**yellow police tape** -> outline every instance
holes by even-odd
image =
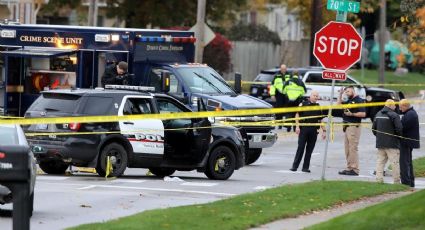
[[[425,84],[421,84],[403,83],[382,83],[384,84],[376,83],[367,83],[362,85],[369,86],[395,86],[414,87],[418,87],[425,86]],[[270,82],[266,82],[246,81],[242,81],[242,84],[249,85],[255,84],[264,85],[268,85],[272,83]],[[335,85],[336,86],[349,86],[354,85],[356,84],[350,83],[340,83],[336,82]],[[332,84],[328,83],[319,83],[313,82],[315,83],[306,83],[306,85],[324,85],[329,86]],[[229,83],[233,83],[233,81],[229,81]]]
[[[339,105],[307,106],[301,106],[286,108],[255,109],[239,110],[214,111],[192,112],[169,113],[161,114],[150,114],[114,116],[89,116],[67,117],[48,117],[36,118],[14,119],[0,119],[0,124],[17,124],[21,125],[42,124],[52,124],[75,123],[88,123],[111,122],[126,121],[131,120],[154,119],[168,120],[171,119],[181,119],[202,118],[209,117],[248,116],[294,112],[336,109],[345,109],[365,107],[383,106],[386,102],[374,102],[372,103],[344,104]],[[411,104],[418,103],[423,103],[425,100],[411,100]],[[398,105],[398,102],[394,103]]]

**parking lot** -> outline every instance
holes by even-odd
[[[85,223],[98,222],[120,217],[151,209],[203,203],[286,184],[303,182],[313,180],[320,180],[321,174],[325,141],[318,140],[311,161],[311,173],[294,172],[288,171],[291,167],[297,144],[297,138],[295,134],[278,130],[279,140],[272,148],[265,149],[264,153],[258,161],[235,172],[229,180],[223,181],[210,180],[203,174],[195,171],[185,172],[177,172],[170,178],[160,178],[146,174],[148,170],[140,169],[127,169],[124,176],[117,179],[106,179],[90,173],[74,173],[62,176],[38,175],[36,183],[34,213],[31,219],[31,229],[60,229]],[[373,171],[375,166],[375,139],[368,128],[362,128],[360,147],[360,176],[355,177],[338,175],[338,171],[344,168],[345,163],[343,137],[342,129],[336,128],[335,139],[329,146],[326,174],[326,179],[344,179],[374,181]],[[0,217],[0,229],[11,229],[12,225],[10,217]],[[425,106],[414,105],[418,110],[419,116],[423,118],[425,114]],[[417,179],[416,184],[419,189],[425,188],[425,179]],[[414,157],[423,156],[423,148],[414,151]],[[425,128],[421,125],[421,142],[425,142]],[[393,179],[388,176],[384,179],[389,183]],[[10,204],[7,208],[11,208]]]

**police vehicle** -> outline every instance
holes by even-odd
[[[308,67],[304,68],[288,68],[287,72],[292,75],[293,71],[298,71],[298,75],[301,77],[307,88],[305,98],[309,97],[312,90],[318,91],[320,96],[319,102],[324,105],[330,102],[331,94],[331,88],[332,80],[322,78],[322,73],[324,69],[321,67]],[[357,94],[367,102],[384,102],[388,99],[392,99],[398,101],[404,98],[404,94],[401,92],[383,88],[371,87],[367,87],[362,84],[347,74],[347,79],[344,81],[337,81],[335,86],[334,101],[336,101],[338,96],[339,96],[338,91],[342,89],[346,85],[353,85]],[[270,83],[274,77],[281,70],[278,68],[272,68],[274,69],[262,70],[259,75],[255,78],[254,82],[261,82],[261,84],[252,84],[250,88],[250,95],[266,101],[271,104],[274,104],[269,94],[270,88]],[[373,120],[376,114],[383,106],[378,106],[376,107],[366,107],[367,117]],[[333,111],[337,115],[341,115],[340,111]]]
[[[108,157],[112,167],[111,176],[121,176],[127,167],[134,168],[149,168],[152,173],[158,176],[167,176],[173,174],[176,170],[187,171],[195,169],[206,174],[211,179],[225,180],[229,178],[235,170],[241,168],[245,161],[245,147],[247,139],[246,134],[234,127],[214,127],[207,118],[201,119],[174,119],[168,120],[150,119],[134,120],[130,119],[117,122],[91,123],[41,124],[31,125],[25,129],[30,144],[42,147],[44,151],[36,155],[40,168],[48,174],[62,174],[71,165],[89,167],[94,167],[100,176],[106,176]],[[117,116],[147,114],[191,112],[189,108],[174,98],[164,94],[154,94],[147,91],[155,90],[151,87],[108,85],[104,88],[90,89],[67,89],[44,91],[26,112],[25,117],[47,117],[94,116],[113,115]],[[33,136],[30,134],[47,133],[48,135]],[[87,134],[79,135],[74,135],[82,132]]]

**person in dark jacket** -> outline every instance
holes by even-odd
[[[102,86],[103,87],[106,85],[126,85],[128,82],[128,75],[127,73],[128,65],[126,62],[122,61],[115,65],[112,65],[106,68],[101,80]]]
[[[415,186],[414,180],[414,176],[412,160],[412,150],[415,148],[420,148],[420,144],[419,123],[418,115],[415,110],[411,106],[408,100],[402,99],[399,106],[403,114],[401,121],[403,128],[403,138],[401,139],[400,152],[400,167],[401,183],[413,187]]]
[[[383,182],[383,173],[385,165],[388,159],[392,165],[393,171],[393,177],[394,183],[400,183],[400,168],[399,164],[400,152],[400,136],[401,138],[403,127],[399,115],[394,111],[396,107],[394,101],[390,99],[388,99],[385,104],[384,108],[379,111],[376,115],[373,124],[372,131],[376,138],[376,148],[378,149],[378,153],[376,169],[376,178],[377,182]]]

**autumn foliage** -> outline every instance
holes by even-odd
[[[408,29],[408,38],[410,46],[409,47],[410,51],[411,51],[415,58],[413,64],[417,66],[424,66],[425,64],[425,6],[416,10],[416,15],[417,21],[409,26]]]

